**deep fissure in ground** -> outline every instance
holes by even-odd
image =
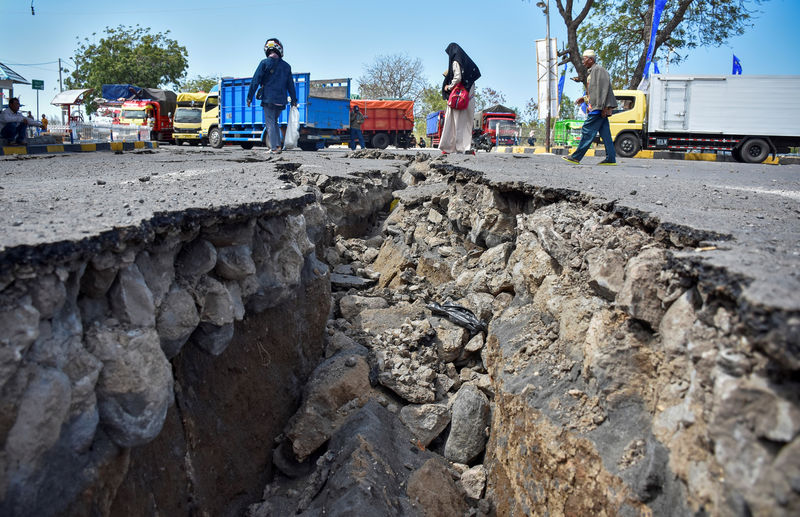
[[[797,315],[749,307],[739,299],[742,280],[675,253],[722,237],[662,223],[648,215],[570,191],[488,183],[481,175],[426,156],[372,152],[350,156],[387,159],[378,170],[355,177],[328,177],[287,161],[276,163],[282,179],[308,190],[298,201],[259,212],[200,213],[137,234],[98,255],[83,255],[8,277],[2,294],[17,356],[3,362],[5,514],[73,514],[344,515],[519,515],[634,514],[709,515],[790,514],[798,512],[799,413],[792,335],[797,335]],[[471,309],[489,327],[476,335],[425,308],[431,302],[450,301]],[[765,314],[778,325],[760,327]]]

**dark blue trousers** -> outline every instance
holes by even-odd
[[[350,139],[349,146],[352,150],[356,150],[357,140],[359,145],[360,144],[362,149],[366,148],[362,130],[358,129],[350,128]]]
[[[581,139],[577,148],[570,156],[577,161],[581,160],[592,143],[596,134],[599,132],[601,138],[605,146],[606,154],[605,161],[616,162],[616,156],[614,144],[611,135],[609,122],[607,117],[602,117],[601,113],[589,114],[583,125],[581,132]]]
[[[10,140],[15,140],[22,141],[26,140],[26,133],[27,125],[22,123],[7,123],[0,132],[0,137]]]

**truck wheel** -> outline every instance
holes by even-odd
[[[744,161],[741,154],[741,148],[736,147],[738,148],[734,148],[731,150],[731,154],[735,161],[741,163]]]
[[[386,149],[390,142],[389,136],[385,133],[378,133],[373,136],[372,141],[372,146],[379,149]]]
[[[213,127],[209,132],[208,139],[210,147],[217,149],[222,148],[223,145],[222,134],[221,130],[217,127]]]
[[[245,150],[249,150],[253,148],[254,144],[253,142],[244,142],[239,145]]]
[[[768,143],[764,139],[758,138],[747,139],[740,149],[740,152],[743,162],[748,163],[760,163],[764,161],[769,154],[770,150]]]
[[[639,152],[641,145],[637,136],[631,133],[624,133],[618,136],[614,144],[616,152],[619,156],[627,158],[635,156]]]

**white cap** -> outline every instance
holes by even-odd
[[[598,59],[597,58],[597,55],[595,51],[591,49],[588,49],[583,52],[582,56],[586,58],[590,58],[594,60]]]

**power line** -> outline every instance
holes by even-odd
[[[50,64],[54,64],[58,63],[57,59],[56,61],[54,61],[39,63],[26,64],[20,63],[6,63],[7,65],[12,66],[33,66]]]

